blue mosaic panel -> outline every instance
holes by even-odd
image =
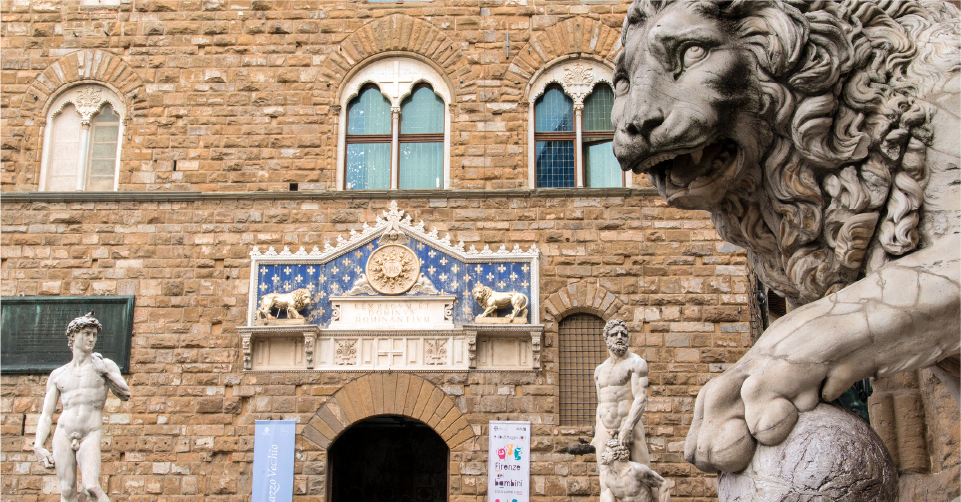
[[[476,284],[480,283],[497,291],[522,293],[531,299],[531,267],[528,261],[501,263],[493,262],[467,263],[428,244],[412,238],[408,246],[414,251],[421,263],[421,271],[441,294],[457,296],[454,311],[454,323],[458,325],[475,323],[475,317],[484,311],[473,298],[471,291]],[[337,257],[325,264],[260,264],[258,272],[257,308],[264,295],[271,293],[288,293],[300,288],[306,288],[313,294],[314,303],[299,313],[308,319],[308,324],[318,324],[324,329],[330,324],[331,310],[329,296],[341,296],[352,288],[357,277],[364,273],[368,258],[379,246],[374,241]],[[396,297],[419,296],[432,296],[424,294],[403,294]],[[498,316],[504,316],[511,309],[504,309]],[[280,313],[277,317],[286,318],[286,314]]]

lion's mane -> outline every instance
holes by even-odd
[[[750,250],[752,266],[763,282],[798,306],[818,299],[855,281],[864,268],[874,268],[892,256],[903,255],[918,247],[919,214],[927,178],[924,154],[934,135],[929,125],[933,109],[919,98],[936,91],[947,75],[961,67],[957,8],[945,2],[847,0],[843,2],[778,0],[738,0],[727,2],[702,1],[700,7],[726,24],[756,59],[762,94],[761,116],[770,124],[775,137],[761,163],[760,179],[747,179],[748,190],[731,191],[718,208],[711,208],[712,217],[721,236]],[[629,11],[622,36],[625,43],[629,29],[673,2],[637,0]]]

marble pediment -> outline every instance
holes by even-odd
[[[421,221],[416,222],[393,202],[374,220],[347,234],[330,238],[308,250],[252,249],[247,326],[239,328],[245,341],[245,369],[268,369],[283,361],[283,365],[301,367],[299,356],[290,358],[272,347],[294,347],[296,353],[304,352],[304,369],[352,370],[409,369],[453,370],[475,368],[479,358],[483,364],[485,342],[495,336],[498,344],[517,343],[508,349],[525,353],[516,364],[528,369],[539,360],[539,250],[533,245],[525,251],[518,246],[479,249],[457,242]],[[474,291],[482,288],[509,298],[507,302],[490,312],[475,299]],[[295,314],[284,308],[298,299],[306,305],[296,304]],[[523,295],[523,311],[515,299]]]

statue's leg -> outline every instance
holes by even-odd
[[[646,466],[650,466],[650,456],[648,447],[646,443],[646,437],[643,423],[643,419],[636,424],[633,433],[633,438],[634,440],[630,448],[630,452],[631,460],[642,464]]]
[[[59,427],[57,427],[52,440],[52,449],[55,462],[55,469],[60,488],[62,502],[77,502],[78,498],[77,485],[77,464],[75,453],[71,447],[71,441],[67,434]]]
[[[945,386],[949,393],[954,399],[956,403],[961,407],[961,378],[956,374],[945,369],[940,363],[931,367],[933,374],[939,378]]]
[[[101,448],[102,430],[97,430],[89,433],[83,440],[77,453],[77,461],[80,470],[81,482],[90,499],[99,502],[109,502],[108,498],[100,486],[101,458]]]
[[[602,424],[598,423],[595,429],[595,434],[591,443],[595,448],[595,456],[597,462],[600,466],[600,462],[602,454],[607,448],[606,443],[611,437],[609,432]]]

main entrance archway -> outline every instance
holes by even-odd
[[[432,428],[420,421],[399,415],[388,415],[364,419],[351,425],[328,448],[328,460],[330,467],[330,478],[331,502],[442,502],[447,501],[449,456],[450,450],[445,442]]]

